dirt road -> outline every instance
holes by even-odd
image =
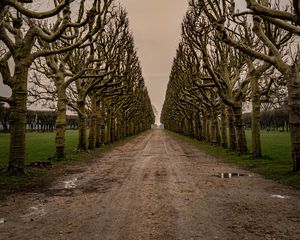
[[[155,239],[169,240],[210,239],[300,239],[300,192],[265,179],[258,175],[247,172],[203,153],[192,145],[166,135],[163,130],[153,130],[145,133],[124,145],[118,147],[86,165],[68,167],[68,174],[54,182],[51,187],[40,192],[14,195],[5,202],[0,204],[0,219],[5,217],[5,222],[0,224],[0,239],[76,239],[99,240],[118,239],[122,240]],[[220,172],[243,173],[250,175],[223,179],[217,176]]]

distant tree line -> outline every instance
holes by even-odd
[[[251,125],[252,137],[252,154],[255,159],[262,156],[260,137],[260,128],[271,129],[288,127],[291,134],[293,171],[300,171],[300,165],[300,53],[299,49],[300,21],[300,8],[299,1],[292,1],[285,4],[275,0],[246,0],[247,10],[241,12],[236,9],[237,1],[231,0],[220,1],[216,0],[190,0],[188,10],[182,24],[182,38],[176,53],[170,75],[161,117],[161,121],[167,129],[216,145],[225,147],[240,153],[248,152],[248,148],[245,135],[245,117],[247,126]],[[250,114],[243,115],[243,106],[250,101],[252,110]],[[263,105],[272,105],[274,110],[262,111]],[[286,109],[277,108],[285,101],[287,102]],[[226,140],[229,133],[229,141]],[[287,113],[289,117],[287,124]]]
[[[260,126],[262,130],[271,131],[280,131],[284,132],[284,131],[288,132],[289,130],[289,117],[288,110],[286,109],[273,109],[275,110],[264,111],[261,113]],[[249,129],[252,127],[251,118],[251,113],[244,113],[243,116],[245,124],[245,127]]]
[[[79,132],[78,150],[83,151],[99,147],[104,143],[110,143],[118,139],[135,134],[148,129],[155,120],[154,114],[135,47],[133,37],[129,29],[129,23],[126,11],[112,0],[75,1],[71,0],[53,0],[49,2],[26,0],[9,0],[0,2],[0,72],[4,84],[10,87],[12,93],[10,97],[0,97],[0,101],[9,105],[10,150],[8,160],[7,172],[11,174],[24,174],[25,150],[25,137],[26,127],[35,128],[36,121],[45,129],[52,129],[55,118],[55,160],[65,159],[65,131],[71,119],[67,117],[67,109],[71,109],[77,113],[77,128]],[[45,112],[37,114],[26,109],[29,104],[33,109],[35,104],[47,108],[54,109],[55,113],[50,114]],[[89,136],[86,130],[89,121]],[[9,127],[5,122],[4,127]],[[14,64],[10,64],[12,58]],[[49,9],[44,11],[38,9]]]
[[[56,114],[55,111],[38,111],[28,110],[26,120],[27,120],[26,125],[26,131],[29,132],[34,132],[32,131],[41,132],[51,132],[55,131],[56,118]],[[3,132],[8,133],[9,131],[9,115],[10,109],[7,107],[1,107],[0,105],[0,122],[1,126],[0,131]],[[77,116],[67,115],[66,118],[66,129],[77,129],[78,125],[78,118]]]

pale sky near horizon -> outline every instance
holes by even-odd
[[[188,0],[119,0],[122,6],[127,10],[129,18],[129,26],[133,33],[138,55],[142,66],[143,74],[152,103],[160,113],[162,107],[172,65],[181,36],[181,24],[188,7]],[[157,120],[159,123],[159,116]]]

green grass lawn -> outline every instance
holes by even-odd
[[[236,164],[242,167],[251,171],[259,173],[269,178],[285,184],[293,186],[300,189],[300,173],[295,174],[291,173],[292,168],[291,151],[291,146],[290,133],[273,131],[268,132],[263,130],[261,133],[261,141],[262,147],[263,157],[259,159],[253,159],[250,153],[251,153],[252,144],[251,141],[251,133],[249,129],[246,132],[248,146],[250,154],[246,154],[240,155],[227,149],[220,147],[213,146],[209,144],[203,143],[193,139],[168,131],[169,134],[174,135],[179,138],[183,139],[196,145],[201,149],[212,155],[223,158],[225,160]]]
[[[291,160],[291,139],[290,134],[289,132],[267,131],[261,131],[261,137],[262,153],[265,157],[269,158],[268,157],[283,163],[286,163],[291,168],[290,164],[292,163]],[[251,132],[250,130],[247,130],[246,133],[248,147],[250,152],[252,151]]]
[[[39,133],[35,132],[33,133],[26,133],[26,163],[37,161],[44,161],[54,156],[55,150],[55,132],[47,133]],[[9,149],[9,133],[0,133],[0,166],[6,166],[8,161]],[[77,146],[78,140],[78,131],[72,130],[68,130],[70,131],[66,131],[66,154],[70,154]]]
[[[4,200],[8,194],[18,191],[24,191],[24,190],[40,186],[50,181],[55,176],[55,172],[44,169],[33,169],[30,168],[26,170],[26,176],[8,176],[5,174],[0,175],[0,200]],[[46,161],[54,156],[55,150],[55,133],[54,132],[50,133],[26,133],[26,163],[37,161]],[[88,153],[72,154],[73,150],[76,148],[78,140],[78,131],[73,131],[71,130],[66,132],[66,145],[67,161],[63,161],[55,164],[70,164],[74,162],[69,160],[80,160],[88,157]],[[0,133],[0,169],[6,167],[8,162],[9,150],[9,133]]]

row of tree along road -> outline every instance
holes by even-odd
[[[79,141],[78,150],[99,147],[102,143],[104,128],[106,129],[108,142],[138,133],[150,127],[155,118],[149,96],[143,78],[140,64],[134,44],[134,40],[130,30],[126,11],[112,0],[77,1],[72,0],[35,1],[25,0],[6,0],[0,2],[0,71],[4,84],[10,87],[12,93],[10,97],[0,97],[0,101],[9,104],[10,151],[7,171],[11,174],[24,174],[25,148],[25,140],[27,107],[30,103],[55,109],[55,116],[56,142],[55,158],[59,160],[65,158],[65,134],[68,109],[75,111],[78,116]],[[90,129],[87,143],[86,122],[87,115],[90,117]]]
[[[289,126],[291,134],[292,146],[293,171],[300,171],[300,74],[299,70],[300,64],[299,38],[300,30],[300,1],[296,0],[286,5],[280,1],[267,1],[245,0],[247,9],[240,11],[235,7],[242,1],[226,0],[222,1],[214,0],[190,0],[188,10],[182,24],[182,39],[178,48],[171,72],[161,117],[161,121],[167,128],[196,138],[214,144],[229,148],[240,153],[248,151],[245,135],[245,129],[242,112],[244,104],[250,101],[252,107],[251,118],[253,157],[260,157],[262,153],[260,139],[261,107],[272,104],[279,109],[283,109],[286,101],[288,106],[289,122],[285,127]],[[227,140],[227,128],[229,128],[229,144]]]
[[[271,131],[269,130],[283,131],[289,131],[288,116],[288,108],[285,104],[275,109],[269,109],[270,106],[268,106],[262,110],[261,114],[260,125],[262,130]],[[48,110],[47,111],[33,110],[28,110],[26,119],[27,121],[27,125],[26,130],[30,132],[50,132],[55,131],[56,121],[56,112]],[[4,106],[0,104],[0,132],[8,133],[9,131],[10,108]],[[77,115],[66,115],[66,129],[78,129],[78,119]],[[251,129],[251,113],[247,112],[243,114],[243,119],[245,124],[245,128]],[[165,127],[162,125],[152,124],[151,127],[153,129],[162,129]],[[87,126],[89,127],[91,124],[91,114],[87,114]],[[102,121],[101,130],[106,128],[105,122],[105,118],[107,121],[107,116],[103,116],[104,121]]]

